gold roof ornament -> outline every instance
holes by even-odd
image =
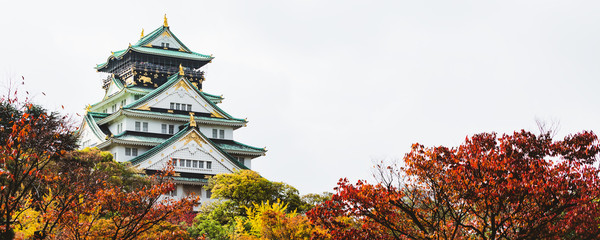
[[[90,112],[91,105],[89,104],[87,104],[85,108],[86,113],[87,112]]]
[[[142,28],[140,39],[141,38],[145,37],[144,36],[144,29]]]
[[[164,27],[168,27],[168,23],[166,13],[164,16]]]
[[[129,45],[130,48],[132,46],[130,42]]]
[[[190,117],[190,126],[192,127],[196,127],[196,125],[197,127],[196,122],[194,118],[194,113],[192,112],[189,113]]]
[[[179,70],[179,75],[184,75],[184,71],[182,66],[180,63]]]

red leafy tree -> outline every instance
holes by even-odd
[[[30,202],[40,198],[38,191],[47,177],[46,166],[54,160],[59,158],[69,150],[74,149],[76,138],[65,118],[55,113],[48,113],[43,109],[28,102],[20,103],[16,97],[8,98],[0,98],[0,239],[11,239],[14,235],[14,226],[21,211]]]
[[[313,223],[328,229],[333,238],[343,239],[600,239],[600,204],[596,200],[599,195],[599,169],[593,166],[600,149],[597,136],[589,131],[567,136],[563,141],[553,141],[550,134],[535,135],[525,131],[497,138],[496,134],[482,133],[466,139],[465,143],[456,148],[438,147],[427,148],[418,144],[413,145],[411,152],[404,157],[405,167],[378,165],[378,183],[374,185],[361,181],[352,185],[345,179],[341,179],[331,200],[324,203],[307,213]]]
[[[92,162],[95,167],[88,167],[84,165],[75,168],[71,166],[72,173],[63,172],[63,176],[54,187],[55,191],[64,190],[61,194],[55,194],[53,198],[46,203],[45,214],[51,216],[61,216],[57,219],[47,218],[52,222],[56,222],[57,226],[53,231],[49,231],[49,236],[53,238],[80,239],[136,239],[145,233],[147,238],[155,234],[163,235],[162,239],[183,239],[187,234],[178,224],[183,216],[190,213],[199,200],[197,196],[190,196],[177,200],[164,196],[174,189],[174,184],[171,179],[174,173],[172,165],[168,164],[164,170],[148,177],[139,176],[126,167],[109,159],[110,161],[99,159],[92,161],[98,154],[99,150],[92,150],[89,154],[77,152],[66,156],[76,162]],[[66,185],[70,182],[71,187],[63,188],[57,184]],[[164,235],[166,228],[170,233]],[[177,233],[170,238],[171,233]]]
[[[193,206],[198,203],[198,197],[191,196],[176,200],[163,196],[175,188],[172,180],[173,168],[170,164],[157,174],[146,176],[131,167],[113,161],[110,154],[96,150],[72,151],[76,146],[76,137],[66,118],[56,113],[49,113],[42,108],[27,102],[21,103],[14,97],[0,99],[0,239],[27,238],[42,239],[46,238],[57,239],[181,239],[188,238],[188,234],[178,223],[181,217],[191,212]]]

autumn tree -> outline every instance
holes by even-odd
[[[345,179],[341,179],[331,200],[324,203],[307,213],[312,222],[327,229],[333,238],[340,239],[547,239],[596,239],[600,237],[600,206],[597,200],[598,196],[599,170],[594,166],[599,149],[598,137],[590,131],[567,136],[561,141],[554,141],[549,133],[537,135],[521,130],[511,135],[504,135],[498,138],[495,133],[482,133],[466,139],[465,143],[456,148],[438,147],[427,148],[416,143],[404,158],[404,166],[393,165],[389,166],[379,165],[378,184],[372,184],[362,181],[352,184]]]
[[[267,202],[279,202],[286,205],[285,211],[302,213],[308,208],[308,204],[302,200],[297,189],[287,184],[279,182],[272,182],[253,171],[249,170],[242,170],[227,174],[219,174],[209,179],[209,187],[212,191],[212,198],[219,200],[210,204],[203,205],[192,226],[188,229],[192,236],[203,236],[209,239],[236,239],[235,233],[236,225],[241,222],[245,222],[248,218],[248,210]]]
[[[41,196],[38,191],[48,175],[45,169],[48,164],[57,159],[76,146],[76,138],[70,126],[66,121],[66,117],[61,116],[57,113],[49,113],[45,110],[28,102],[22,103],[16,98],[4,98],[0,99],[0,234],[0,238],[7,239],[14,237],[14,227],[22,209],[31,206],[30,202],[39,200]]]
[[[193,206],[198,204],[198,197],[190,196],[177,200],[164,196],[175,188],[171,178],[174,174],[172,165],[168,164],[163,171],[148,176],[131,166],[113,161],[111,153],[102,152],[97,149],[73,150],[76,146],[76,136],[67,118],[57,113],[49,113],[44,109],[26,101],[22,103],[15,98],[1,98],[0,103],[0,239],[45,239],[157,239],[184,239],[190,237],[178,222],[181,216],[191,213]]]
[[[51,180],[46,183],[47,190],[42,200],[37,202],[38,218],[39,223],[35,237],[40,238],[63,239],[145,239],[163,236],[159,239],[184,239],[188,236],[186,230],[179,225],[180,217],[191,212],[193,206],[198,204],[198,196],[190,196],[177,200],[164,196],[174,189],[174,183],[170,180],[174,173],[171,165],[166,166],[165,170],[150,176],[146,176],[138,170],[130,166],[114,161],[110,153],[102,152],[97,149],[86,149],[70,152],[47,167],[54,174]]]
[[[250,208],[246,208],[246,212],[247,218],[236,218],[236,227],[234,235],[235,239],[249,240],[268,239],[280,239],[299,240],[304,239],[308,240],[317,235],[322,237],[319,239],[327,239],[327,234],[324,229],[315,226],[311,224],[305,215],[299,214],[295,211],[287,211],[287,205],[279,201],[272,203],[268,201],[259,204],[255,204]]]

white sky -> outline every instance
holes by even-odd
[[[600,80],[600,1],[280,1],[92,1],[2,1],[0,11],[0,75],[3,86],[10,79],[26,78],[25,89],[35,96],[35,101],[50,109],[59,110],[64,105],[64,113],[83,113],[85,105],[97,102],[102,98],[101,77],[93,68],[96,64],[104,62],[112,51],[120,50],[137,41],[142,27],[148,33],[161,25],[166,12],[172,31],[193,51],[213,55],[217,58],[204,68],[208,79],[203,86],[207,93],[224,94],[225,102],[219,106],[235,117],[248,118],[248,127],[235,131],[236,140],[269,150],[266,156],[253,161],[253,169],[269,179],[289,183],[304,193],[331,191],[339,178],[369,179],[374,159],[401,159],[415,141],[428,146],[457,146],[468,135],[485,131],[504,133],[522,129],[536,131],[535,120],[560,121],[559,137],[586,129],[600,132],[599,94]]]

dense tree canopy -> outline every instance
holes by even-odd
[[[456,148],[438,147],[427,148],[418,144],[413,145],[412,151],[404,157],[404,166],[379,166],[379,183],[373,185],[363,181],[351,185],[346,179],[341,179],[331,200],[313,209],[307,214],[312,222],[327,229],[335,239],[600,239],[600,232],[599,171],[594,165],[599,149],[598,137],[589,131],[568,136],[562,141],[553,141],[549,133],[537,135],[523,131],[500,137],[492,133],[478,134],[466,139],[465,143]]]
[[[66,118],[56,113],[49,113],[42,108],[26,102],[22,103],[15,99],[3,98],[0,102],[0,239],[45,239],[133,239],[142,237],[146,239],[162,235],[161,239],[180,239],[188,237],[187,233],[177,222],[182,215],[189,213],[198,202],[198,197],[190,196],[177,201],[164,196],[174,188],[171,177],[174,173],[171,165],[153,176],[145,176],[130,166],[115,162],[110,154],[94,149],[76,151],[76,135]]]
[[[307,239],[317,232],[324,233],[324,230],[312,226],[303,213],[321,201],[328,198],[329,194],[325,193],[323,195],[313,194],[301,197],[295,188],[285,183],[270,181],[251,170],[243,170],[228,174],[220,174],[213,177],[209,180],[209,186],[212,190],[212,198],[219,200],[210,204],[205,204],[194,220],[193,226],[188,229],[192,236],[197,236],[209,239]]]
[[[209,186],[212,190],[212,197],[218,199],[227,199],[232,201],[239,207],[242,214],[246,212],[245,207],[252,207],[254,203],[261,203],[267,201],[274,202],[278,199],[287,204],[289,210],[298,210],[302,211],[303,204],[300,198],[298,190],[287,184],[280,182],[272,182],[261,176],[256,172],[249,170],[242,170],[229,174],[220,174],[213,177],[209,180]]]

